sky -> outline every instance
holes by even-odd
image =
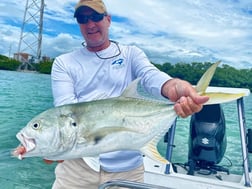
[[[248,69],[252,67],[252,0],[104,0],[109,13],[112,17],[112,23],[110,27],[110,39],[115,40],[122,44],[131,45],[136,45],[144,51],[152,62],[162,64],[166,62],[174,63],[181,62],[189,63],[194,62],[214,62],[221,59],[222,63],[239,69],[244,68]],[[48,56],[52,58],[81,47],[81,43],[84,41],[79,30],[79,26],[73,16],[74,12],[74,7],[78,0],[44,0],[46,5],[44,11],[44,16],[42,46],[42,56]],[[18,47],[25,9],[26,0],[1,0],[0,5],[0,54],[11,57],[18,51]]]

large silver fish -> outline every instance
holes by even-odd
[[[42,157],[49,160],[62,160],[86,157],[95,157],[102,153],[120,150],[140,150],[143,154],[167,164],[167,160],[161,157],[156,148],[157,144],[160,139],[171,126],[177,116],[173,108],[173,105],[167,101],[159,101],[136,97],[138,79],[132,82],[122,95],[119,97],[107,99],[60,106],[45,111],[34,118],[16,135],[22,144],[11,153],[20,159],[27,157]],[[204,93],[219,63],[219,61],[210,67],[198,83],[196,90],[203,95],[209,95]],[[234,99],[243,96],[243,94],[222,94],[218,94],[218,100],[221,101],[224,99]],[[211,99],[208,103],[220,103],[213,100],[215,95],[211,95]]]

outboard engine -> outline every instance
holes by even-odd
[[[194,175],[194,171],[202,169],[205,170],[211,170],[215,169],[217,171],[224,171],[229,172],[226,169],[216,165],[221,161],[224,155],[226,148],[226,137],[225,132],[226,130],[224,113],[222,108],[220,104],[216,104],[212,105],[205,105],[201,111],[192,115],[191,117],[190,126],[189,145],[188,162],[189,168],[188,175]]]

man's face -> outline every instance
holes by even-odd
[[[93,10],[89,8],[85,8],[77,17],[83,17],[87,16],[87,17],[82,20],[86,20],[88,21],[85,23],[79,23],[81,33],[85,39],[87,48],[92,51],[98,51],[103,49],[107,47],[109,43],[109,39],[108,32],[110,26],[111,20],[110,16],[108,15],[97,15],[98,13]]]

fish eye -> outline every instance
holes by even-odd
[[[74,122],[73,121],[72,126],[76,127],[78,125],[76,124],[78,123]]]
[[[37,123],[33,123],[32,128],[36,130],[39,129],[40,125],[40,123],[36,122]]]

